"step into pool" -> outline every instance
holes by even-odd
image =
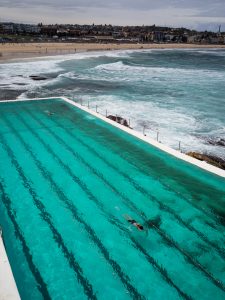
[[[20,294],[22,299],[165,299],[225,299],[225,179],[176,158],[144,142],[84,111],[60,99],[48,99],[44,100],[0,103],[0,222],[3,229],[5,246]],[[143,226],[145,230],[141,231],[126,220],[126,214]]]

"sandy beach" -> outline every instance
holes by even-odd
[[[20,43],[16,44],[10,43],[0,44],[0,62],[5,62],[9,60],[21,58],[41,57],[42,56],[59,55],[70,54],[78,52],[94,51],[109,50],[120,50],[143,49],[167,49],[172,48],[176,49],[191,48],[225,48],[225,45],[209,45],[187,44],[117,44],[109,43],[105,44],[91,43]]]

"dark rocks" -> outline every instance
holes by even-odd
[[[221,138],[217,140],[211,140],[213,139],[208,140],[208,144],[212,145],[225,147],[225,139]]]
[[[222,146],[225,147],[225,139],[220,139],[217,143],[218,146]]]
[[[187,152],[189,153],[185,153],[188,155],[199,160],[204,161],[208,163],[224,170],[225,170],[225,160],[222,159],[218,157],[212,155],[197,153],[199,152]]]
[[[106,117],[118,123],[127,127],[130,127],[126,119],[123,118],[118,116],[110,115]]]
[[[7,89],[0,89],[0,101],[3,100],[10,100],[15,99],[23,93],[26,92],[26,89],[15,90]]]
[[[47,80],[48,78],[44,76],[42,76],[30,75],[29,77],[33,80],[38,81]]]
[[[22,86],[26,86],[28,84],[24,83],[12,83],[15,85]]]
[[[205,144],[216,146],[225,147],[225,138],[203,138]]]

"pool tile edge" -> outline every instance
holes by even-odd
[[[18,291],[14,277],[11,268],[6,252],[1,232],[0,233],[0,299],[3,300],[19,300],[21,299]]]

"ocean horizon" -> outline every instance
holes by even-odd
[[[149,136],[155,138],[159,131],[159,141],[171,147],[177,149],[180,141],[183,152],[196,151],[211,154],[225,159],[224,147],[225,143],[225,120],[224,116],[225,94],[225,49],[204,49],[177,49],[123,50],[79,53],[67,55],[27,59],[0,64],[1,94],[1,99],[30,98],[57,96],[65,96],[85,105],[89,104],[95,110],[96,104],[100,113],[105,114],[106,110],[108,114],[118,115],[130,120],[132,128],[138,131],[144,131]],[[47,80],[32,80],[31,76],[44,76]]]

